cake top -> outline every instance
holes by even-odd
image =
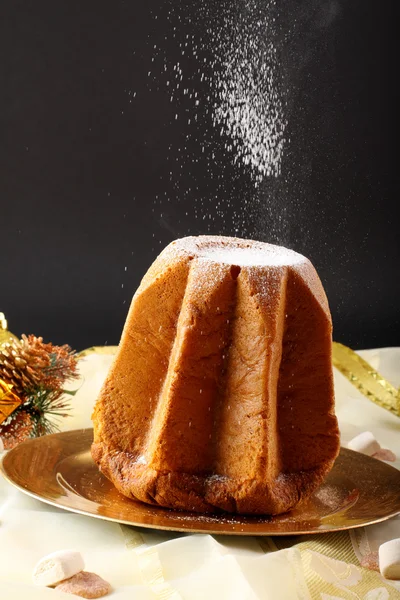
[[[279,246],[252,240],[220,236],[192,236],[179,239],[172,243],[169,248],[178,253],[191,254],[198,258],[220,263],[241,266],[285,266],[297,264],[308,261],[304,256],[289,249]]]

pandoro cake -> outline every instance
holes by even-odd
[[[289,510],[314,490],[329,472],[339,451],[339,432],[334,410],[334,393],[331,355],[332,325],[327,299],[318,275],[309,260],[294,251],[261,242],[227,237],[199,236],[180,239],[169,244],[150,267],[133,298],[117,354],[97,401],[93,414],[94,436],[91,455],[102,471],[125,496],[164,507],[201,512],[224,511],[247,514],[278,514]]]

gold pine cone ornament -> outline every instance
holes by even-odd
[[[7,330],[7,322],[3,313],[0,313],[0,434],[5,448],[10,448],[28,437],[35,437],[59,430],[53,418],[67,416],[69,407],[65,394],[74,394],[63,389],[66,380],[78,378],[76,353],[68,345],[58,346],[44,342],[42,337],[24,335],[19,339]]]

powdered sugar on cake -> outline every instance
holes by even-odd
[[[194,255],[194,257],[214,262],[240,266],[284,266],[294,265],[308,261],[305,257],[289,249],[283,247],[256,241],[243,239],[220,236],[200,236],[196,237],[189,237],[178,240],[168,248],[174,246],[177,253],[188,253]]]
[[[241,266],[254,266],[258,265],[267,266],[281,266],[303,262],[305,259],[300,255],[281,248],[270,246],[271,250],[268,247],[260,249],[256,247],[244,248],[213,248],[201,253],[200,257],[208,259],[217,262],[226,263]]]

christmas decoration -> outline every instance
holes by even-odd
[[[21,399],[17,395],[13,393],[12,389],[12,385],[8,385],[4,380],[0,379],[0,425],[21,403]]]
[[[5,342],[9,341],[11,339],[18,339],[18,338],[8,331],[8,325],[4,313],[0,312],[0,346]]]
[[[8,331],[4,314],[0,313],[1,334],[0,341],[0,436],[6,449],[14,446],[28,437],[36,437],[57,431],[58,427],[54,418],[67,416],[69,407],[65,394],[74,394],[64,389],[64,384],[68,380],[77,378],[77,355],[68,345],[58,346],[43,342],[43,338],[32,335],[24,335],[19,339]]]
[[[395,387],[356,352],[340,343],[333,342],[333,365],[364,395],[373,402],[389,411],[400,418],[400,390]]]
[[[33,424],[30,415],[24,411],[19,411],[13,418],[8,420],[6,424],[0,425],[0,438],[5,449],[9,449],[28,438],[31,437],[33,429]]]
[[[27,336],[23,334],[21,340],[13,339],[0,346],[0,377],[13,386],[13,392],[23,396],[29,390],[40,388],[57,391],[61,390],[65,381],[75,375],[76,359],[68,344],[60,347],[44,343],[43,338],[32,335]]]

